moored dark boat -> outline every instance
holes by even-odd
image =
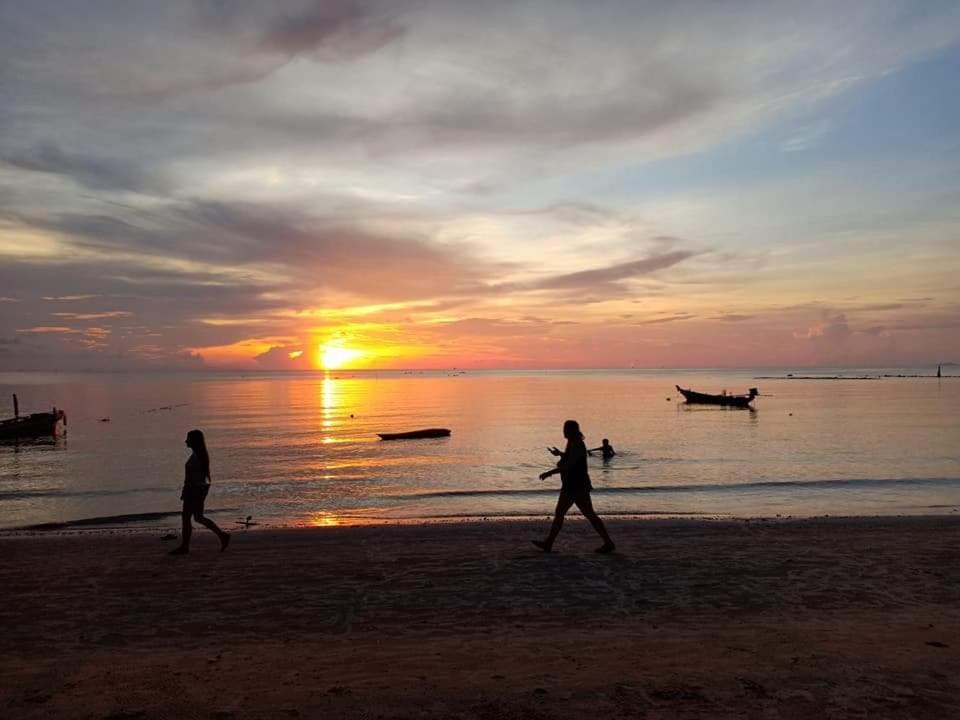
[[[758,394],[757,388],[750,388],[748,395],[734,395],[722,394],[718,395],[701,393],[682,388],[678,384],[676,388],[684,397],[687,403],[694,404],[705,404],[746,408],[750,407],[750,404]]]
[[[451,430],[443,428],[429,428],[417,430],[395,433],[378,433],[379,437],[383,440],[416,439],[446,437],[451,435]]]
[[[0,440],[23,439],[57,435],[60,422],[66,423],[66,416],[63,410],[54,408],[49,412],[35,413],[20,417],[17,398],[14,394],[14,417],[0,421]]]

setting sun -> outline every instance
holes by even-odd
[[[330,370],[342,368],[351,362],[358,359],[365,354],[361,351],[345,347],[339,341],[332,341],[324,344],[319,347],[319,358],[320,366],[325,370]]]

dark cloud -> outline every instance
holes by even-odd
[[[534,280],[489,283],[483,286],[471,287],[467,292],[478,297],[514,293],[550,293],[552,301],[560,300],[578,304],[598,303],[643,292],[645,294],[656,294],[656,289],[639,289],[630,283],[677,265],[697,255],[696,252],[684,250],[654,255],[635,260],[612,264],[605,267],[539,278]]]
[[[256,363],[264,369],[279,370],[307,370],[312,368],[312,358],[300,345],[289,345],[287,346],[273,346],[267,351],[258,355],[254,359]]]
[[[531,286],[538,289],[563,290],[576,290],[583,289],[595,291],[598,287],[616,285],[623,281],[652,274],[660,270],[667,269],[695,256],[693,251],[673,251],[636,260],[611,265],[607,267],[559,275],[536,281]]]
[[[130,317],[133,313],[126,311],[120,311],[115,310],[111,311],[88,313],[80,313],[58,312],[51,313],[51,315],[65,321],[86,321],[113,318],[119,318]]]
[[[206,317],[253,318],[285,308],[288,302],[281,294],[287,291],[287,286],[255,281],[237,274],[216,272],[202,273],[162,271],[120,259],[106,257],[98,260],[36,263],[23,261],[0,263],[0,285],[15,288],[24,299],[0,315],[0,336],[40,326],[60,327],[80,331],[94,324],[112,329],[118,345],[128,346],[159,336],[171,352],[203,345],[234,342],[251,336],[259,330],[255,322],[221,327],[201,325],[198,321]],[[49,300],[37,294],[37,288],[57,288],[72,300]],[[70,313],[61,312],[64,307],[70,307]]]
[[[0,6],[0,65],[9,67],[9,73],[0,73],[0,81],[16,94],[41,99],[52,91],[60,101],[98,100],[119,103],[129,101],[158,103],[184,96],[194,96],[265,81],[295,57],[305,55],[322,62],[345,62],[378,50],[403,34],[403,25],[397,18],[403,3],[350,0],[291,0],[278,4],[239,1],[231,3],[201,0],[162,7],[98,2],[79,5],[61,4],[54,10],[42,2],[35,5],[7,4]]]
[[[120,346],[113,339],[99,340],[95,337],[82,334],[66,335],[33,335],[13,352],[6,353],[3,362],[4,368],[16,370],[125,371],[137,369],[148,370],[196,370],[205,368],[203,357],[188,350],[172,350],[169,345],[146,342]]]
[[[522,215],[546,216],[571,225],[586,227],[600,225],[619,218],[618,214],[605,207],[593,203],[577,201],[564,201],[536,209],[515,211],[515,214]]]
[[[688,313],[676,313],[668,316],[633,322],[632,325],[651,325],[662,324],[693,319],[695,315]]]
[[[377,7],[374,3],[353,0],[319,0],[303,12],[282,15],[270,21],[269,26],[263,34],[260,43],[265,50],[293,55],[319,52],[324,59],[346,59],[373,52],[401,36],[404,31],[403,27],[376,11]]]
[[[352,293],[373,300],[431,299],[446,294],[479,292],[484,275],[495,271],[495,265],[479,261],[467,247],[433,244],[426,235],[390,235],[338,217],[315,218],[292,207],[250,203],[182,201],[144,215],[119,211],[114,215],[67,213],[32,221],[71,237],[76,245],[85,249],[182,260],[258,271],[268,266],[282,271],[287,282],[294,287],[334,290]],[[177,271],[159,275],[162,282],[173,282],[189,273]],[[149,275],[138,270],[137,282],[151,282]],[[190,285],[199,285],[199,273],[194,273]]]
[[[64,151],[56,143],[48,142],[34,145],[25,149],[4,151],[0,156],[0,160],[10,165],[26,170],[65,176],[88,188],[99,190],[116,190],[138,192],[161,189],[162,185],[157,179],[147,176],[137,165],[126,160],[89,155]]]
[[[656,81],[663,91],[645,94],[639,98],[630,94],[631,82],[624,82],[623,93],[595,98],[590,104],[570,104],[569,98],[559,95],[534,96],[518,106],[507,103],[491,103],[489,98],[479,94],[465,97],[457,92],[440,104],[438,109],[414,112],[397,118],[392,131],[383,138],[391,144],[400,143],[405,146],[427,144],[431,146],[460,145],[500,146],[520,142],[547,145],[558,145],[624,141],[648,136],[666,127],[705,113],[721,100],[723,91],[703,74],[686,77],[677,72],[658,77]]]

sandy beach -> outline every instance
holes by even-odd
[[[620,550],[610,557],[593,554],[596,538],[585,522],[570,519],[553,554],[540,554],[528,541],[545,533],[546,523],[476,523],[237,532],[228,551],[220,555],[213,534],[198,529],[190,556],[170,558],[159,533],[50,533],[0,538],[0,622],[0,716],[7,718],[279,718],[302,717],[425,718],[960,718],[960,517],[784,521],[614,521],[609,524]]]

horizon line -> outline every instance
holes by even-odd
[[[152,368],[139,367],[112,369],[83,368],[79,369],[0,369],[0,374],[5,373],[126,374],[145,373],[278,374],[322,374],[326,375],[347,373],[408,372],[502,372],[641,371],[726,371],[749,370],[890,370],[895,369],[910,370],[943,367],[958,367],[960,363],[951,361],[930,364],[896,365],[762,365],[740,366],[654,366],[643,367],[631,366],[557,367],[464,367],[457,366],[424,368],[420,367],[386,368],[340,368],[334,369],[312,368],[241,368],[219,367],[185,368],[162,367]]]

